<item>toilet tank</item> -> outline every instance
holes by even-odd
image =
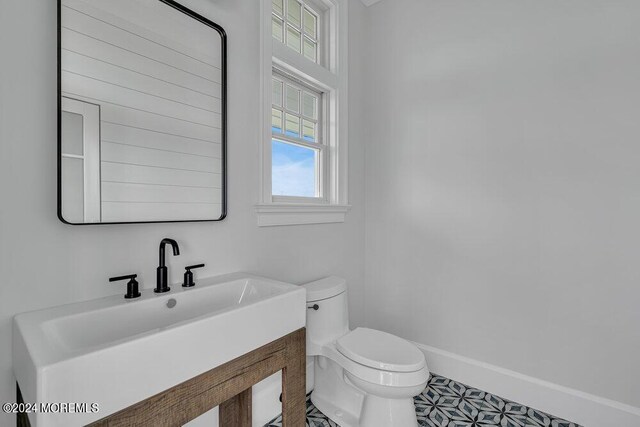
[[[302,285],[307,289],[307,322],[306,326],[307,346],[307,355],[311,356],[320,354],[322,346],[346,334],[349,330],[347,291],[345,279],[334,276],[326,278]]]

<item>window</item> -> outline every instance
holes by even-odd
[[[314,62],[319,62],[318,46],[319,44],[319,17],[318,13],[314,11],[309,3],[306,4],[297,0],[272,0],[272,36],[277,40]]]
[[[262,180],[260,201],[257,205],[258,224],[262,226],[338,222],[342,222],[348,209],[347,198],[347,56],[346,0],[261,0],[262,10],[262,95],[261,150]]]
[[[272,195],[276,198],[291,197],[302,197],[322,199],[325,185],[322,181],[323,175],[321,169],[324,163],[325,149],[321,135],[321,116],[319,107],[322,99],[322,94],[274,71],[272,82],[272,120],[271,124],[272,138]]]

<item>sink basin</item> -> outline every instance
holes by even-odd
[[[30,413],[29,418],[34,427],[85,425],[147,398],[305,326],[306,308],[304,288],[244,273],[235,273],[199,280],[195,288],[182,288],[178,283],[166,294],[157,294],[145,289],[139,299],[127,300],[119,295],[16,315],[13,325],[13,367],[25,402],[52,403],[97,403],[100,411],[81,413]]]

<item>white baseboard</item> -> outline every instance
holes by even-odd
[[[640,408],[590,394],[535,378],[489,364],[425,345],[415,343],[425,354],[429,370],[435,373],[486,391],[502,397],[577,423],[586,427],[627,427],[640,426]]]

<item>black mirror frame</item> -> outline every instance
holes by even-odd
[[[221,131],[222,170],[221,175],[222,186],[221,215],[218,219],[194,220],[172,220],[150,221],[114,222],[84,223],[72,223],[65,220],[62,214],[62,130],[61,126],[62,120],[62,71],[61,52],[62,48],[61,33],[61,6],[62,0],[58,0],[57,5],[57,124],[57,216],[60,221],[69,225],[104,225],[127,224],[162,223],[207,222],[218,222],[226,218],[227,214],[227,95],[227,36],[225,30],[219,25],[186,7],[174,0],[157,0],[183,13],[199,22],[212,28],[219,33],[221,40],[221,122],[222,126]]]

